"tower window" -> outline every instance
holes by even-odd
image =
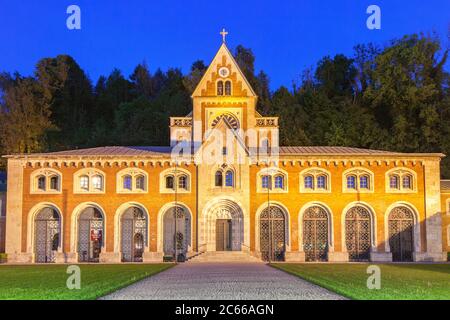
[[[226,172],[225,181],[225,185],[228,187],[233,187],[234,183],[234,179],[233,175],[234,176],[232,171],[230,170]]]
[[[222,187],[223,183],[223,179],[222,172],[219,170],[220,171],[216,171],[215,176],[215,186],[218,187]]]
[[[226,81],[225,84],[225,94],[226,96],[230,96],[231,94],[231,81]]]
[[[223,81],[218,81],[217,84],[217,95],[219,96],[223,96],[224,94],[224,86]]]

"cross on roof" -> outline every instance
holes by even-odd
[[[228,34],[228,33],[225,29],[224,27],[223,30],[219,33],[221,34],[223,38],[223,42],[225,43],[226,41],[226,37]]]

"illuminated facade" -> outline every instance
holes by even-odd
[[[38,154],[8,156],[8,189],[6,235],[6,250],[9,262],[81,262],[88,261],[111,262],[133,261],[156,262],[173,257],[204,261],[248,260],[325,261],[442,261],[449,248],[450,187],[441,194],[439,165],[443,154],[412,154],[342,147],[278,147],[278,117],[262,117],[255,109],[257,97],[227,48],[224,41],[192,96],[193,108],[189,116],[170,118],[171,141],[169,147],[106,147]],[[182,158],[174,157],[177,149],[189,150]],[[226,137],[218,144],[214,131]],[[262,156],[261,150],[269,150],[274,157]]]

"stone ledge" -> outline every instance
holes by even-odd
[[[413,261],[418,262],[442,262],[447,260],[446,257],[443,252],[433,252],[415,253],[414,251],[413,256]]]
[[[117,252],[102,252],[101,254],[100,252],[99,261],[101,263],[120,263],[121,261],[121,254]]]
[[[159,263],[163,262],[164,253],[162,252],[144,252],[143,255],[143,261],[144,263],[151,262],[159,262]]]
[[[370,252],[370,261],[373,262],[392,262],[392,253],[388,252]]]
[[[347,252],[328,252],[328,261],[331,262],[348,262],[349,260],[349,256]]]
[[[286,252],[285,255],[285,262],[305,262],[305,253],[303,252]]]
[[[28,264],[33,262],[33,254],[29,253],[7,253],[7,263],[19,264],[23,263]]]

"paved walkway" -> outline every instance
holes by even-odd
[[[176,266],[168,270],[138,282],[104,297],[103,299],[109,299],[180,300],[222,299],[227,300],[258,300],[281,299],[291,300],[330,299],[343,299],[341,296],[284,272],[261,263],[184,263]]]

